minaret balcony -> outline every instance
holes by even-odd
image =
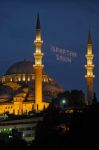
[[[86,67],[84,68],[89,69],[93,69],[95,66],[92,64],[88,64],[84,66]]]
[[[39,39],[36,39],[34,42],[35,45],[37,46],[41,46],[43,43],[43,41]]]
[[[93,54],[87,54],[84,56],[88,59],[92,59],[91,60],[95,57],[94,56]]]
[[[95,78],[95,75],[91,74],[92,75],[85,75],[85,78]]]

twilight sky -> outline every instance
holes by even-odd
[[[91,31],[92,38],[93,44],[93,51],[95,56],[94,59],[95,68],[94,72],[96,76],[94,86],[97,98],[99,99],[98,87],[99,81],[99,51],[99,40],[98,42],[99,36],[99,0],[0,0],[0,75],[5,74],[6,71],[12,64],[22,60],[25,58],[32,61],[34,60],[33,55],[35,48],[33,42],[35,38],[35,29],[37,14],[39,11],[41,25],[42,37],[44,43],[42,47],[42,51],[44,52],[44,56],[43,61],[45,65],[45,70],[48,75],[52,77],[61,85],[67,90],[76,89],[81,89],[86,93],[86,84],[84,76],[85,72],[84,66],[86,62],[85,56],[87,45],[88,32]],[[64,50],[67,54],[64,55]],[[73,56],[74,53],[77,56]],[[73,57],[70,59],[70,55]],[[68,50],[68,55],[67,52]]]

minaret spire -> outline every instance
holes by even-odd
[[[44,106],[43,107],[42,96],[43,98],[42,93],[42,79],[43,79],[42,77],[44,65],[42,63],[43,54],[41,49],[43,42],[41,39],[40,23],[39,14],[37,18],[36,29],[36,40],[34,42],[36,49],[34,53],[35,63],[33,66],[34,67],[35,75],[35,106],[34,104],[35,110],[39,110],[39,111],[43,110]]]
[[[86,77],[87,89],[87,103],[88,105],[92,104],[93,96],[93,84],[95,75],[93,73],[94,66],[93,62],[94,54],[93,56],[92,43],[91,34],[89,31],[88,36],[88,41],[87,48],[87,52],[85,56],[87,61],[87,64],[85,66],[86,72],[85,79]]]
[[[39,13],[38,14],[37,19],[36,30],[40,30],[40,24]]]
[[[89,30],[88,37],[88,44],[92,44],[91,34]]]
[[[37,42],[38,40],[42,42],[43,44],[43,41],[41,41],[41,31],[40,22],[39,13],[37,17],[36,28],[36,38]]]

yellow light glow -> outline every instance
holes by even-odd
[[[23,81],[25,81],[26,80],[24,75],[23,77]]]
[[[85,78],[86,78],[87,88],[87,103],[85,103],[89,105],[92,104],[93,94],[93,80],[95,76],[93,72],[94,68],[93,60],[94,56],[92,52],[92,44],[88,44],[87,50],[87,54],[85,55],[87,62],[86,66],[85,64],[86,73]]]

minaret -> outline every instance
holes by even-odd
[[[92,41],[90,32],[89,31],[88,38],[87,52],[85,56],[87,61],[87,64],[85,66],[86,72],[85,79],[86,77],[87,91],[87,105],[91,105],[92,104],[93,94],[93,84],[95,75],[93,73],[94,66],[93,62],[94,54],[93,56],[92,45]]]
[[[34,42],[36,49],[34,55],[35,60],[35,64],[33,65],[35,73],[35,102],[34,106],[35,110],[39,110],[39,111],[43,110],[44,106],[43,107],[42,96],[42,74],[44,66],[42,63],[42,60],[43,54],[41,50],[41,49],[43,42],[41,39],[41,32],[40,25],[39,14],[37,18],[36,31],[36,40]]]

